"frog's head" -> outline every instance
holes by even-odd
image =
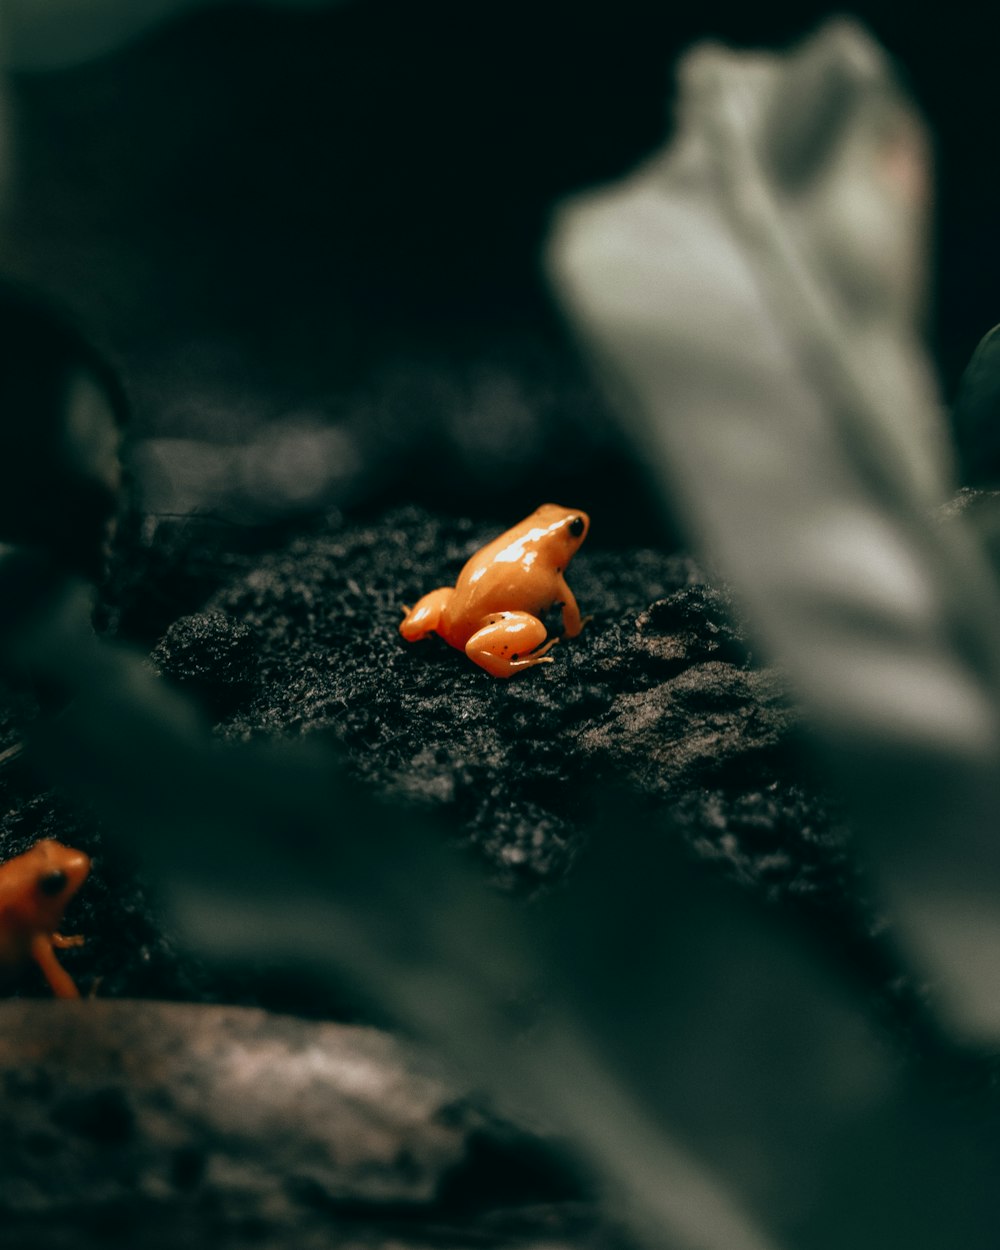
[[[559,547],[564,556],[564,566],[581,546],[589,532],[590,520],[586,512],[578,509],[570,509],[554,504],[544,504],[535,511],[539,524],[547,530],[550,543]]]
[[[20,857],[31,880],[31,903],[37,917],[50,917],[53,927],[59,922],[65,908],[89,874],[91,863],[90,857],[83,852],[66,846],[53,839],[42,839]]]

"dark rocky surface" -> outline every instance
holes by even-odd
[[[150,661],[157,672],[170,674],[179,686],[193,689],[203,702],[213,709],[226,709],[246,698],[253,690],[257,667],[257,645],[255,633],[247,626],[223,614],[210,611],[202,614],[185,616],[173,623],[151,652]]]
[[[600,526],[569,569],[569,580],[583,611],[593,617],[579,638],[558,643],[553,663],[502,682],[490,677],[437,637],[408,646],[397,633],[403,605],[435,585],[450,583],[467,557],[502,527],[404,509],[373,523],[337,524],[256,558],[200,552],[199,585],[223,583],[203,609],[174,619],[152,648],[149,665],[200,703],[221,739],[233,741],[308,737],[326,742],[356,777],[384,797],[440,812],[458,837],[478,845],[492,879],[523,894],[564,881],[595,806],[618,791],[671,837],[770,904],[798,913],[881,978],[887,972],[868,937],[877,924],[863,900],[845,828],[831,805],[803,775],[795,717],[773,672],[755,665],[725,597],[689,558],[644,548],[601,549]],[[18,853],[39,836],[54,836],[97,856],[92,877],[72,905],[72,929],[89,935],[88,946],[62,956],[84,988],[97,981],[100,995],[208,999],[268,1004],[310,1015],[327,1010],[280,970],[225,973],[180,950],[158,916],[154,897],[119,847],[105,847],[95,823],[40,789],[17,751],[20,726],[37,712],[29,695],[9,696],[0,748],[14,751],[0,766],[0,789],[7,809],[0,826],[4,856]],[[165,616],[164,587],[178,584],[173,576],[128,589],[130,621],[153,623]],[[30,967],[13,987],[26,994],[46,991]]]
[[[491,524],[443,518],[409,507],[370,523],[335,523],[258,557],[188,538],[170,551],[149,546],[140,565],[152,575],[109,584],[101,612],[119,637],[137,640],[215,581],[204,608],[177,616],[148,650],[150,666],[201,705],[222,741],[309,739],[325,744],[365,786],[402,804],[439,812],[456,837],[479,847],[488,876],[524,897],[573,887],[572,864],[596,807],[621,802],[625,820],[639,818],[767,903],[812,920],[877,995],[885,995],[893,968],[873,935],[844,829],[801,773],[796,719],[773,673],[756,666],[726,598],[689,558],[644,547],[602,549],[599,529],[570,566],[568,580],[590,621],[579,638],[557,645],[551,665],[498,682],[437,638],[409,646],[397,634],[403,603],[453,578],[466,558],[513,518]],[[7,854],[48,833],[95,854],[94,871],[67,915],[67,930],[86,933],[88,945],[60,956],[92,1001],[77,1008],[46,1002],[7,1003],[0,1063],[7,1094],[0,1203],[15,1250],[135,1244],[239,1246],[315,1248],[522,1247],[543,1250],[622,1250],[628,1243],[552,1144],[500,1122],[426,1075],[399,1043],[376,1031],[276,1017],[273,1009],[330,1018],[344,1009],[288,967],[213,968],[173,941],[147,882],[89,818],[38,787],[16,743],[39,707],[27,686],[9,694],[0,728],[0,789],[8,810],[0,831]],[[30,967],[13,987],[20,995],[49,995]],[[269,1013],[211,1006],[211,1000],[265,1005]],[[185,1007],[148,1001],[157,997],[195,1000]]]
[[[597,790],[615,784],[677,819],[693,842],[738,867],[738,876],[776,893],[777,864],[785,864],[784,893],[807,894],[821,858],[833,878],[845,864],[843,838],[820,799],[807,795],[795,764],[796,721],[773,674],[755,667],[723,596],[689,558],[641,548],[601,550],[599,534],[576,557],[567,577],[584,612],[594,616],[579,638],[558,644],[553,664],[501,681],[490,677],[436,637],[408,646],[397,634],[403,606],[434,585],[451,584],[463,562],[499,529],[405,510],[374,524],[298,540],[219,592],[202,613],[184,621],[183,630],[249,628],[258,646],[256,685],[249,697],[218,723],[217,732],[228,740],[324,733],[346,753],[351,770],[382,793],[451,812],[466,835],[477,841],[499,879],[529,886],[553,882],[563,874],[578,844]],[[211,672],[161,658],[169,636],[155,653],[164,675],[185,685],[200,680],[212,699],[227,667]]]
[[[215,732],[228,741],[318,735],[347,760],[349,771],[380,794],[443,814],[460,837],[479,847],[492,880],[528,895],[565,881],[594,811],[621,796],[630,819],[648,820],[699,860],[786,914],[827,949],[895,1018],[913,1018],[913,986],[901,978],[890,939],[866,893],[839,807],[811,779],[801,749],[802,732],[776,673],[756,663],[731,604],[689,557],[642,547],[602,549],[599,523],[566,574],[583,612],[593,617],[580,636],[553,648],[554,663],[505,680],[494,680],[437,637],[406,645],[397,633],[403,606],[436,585],[451,584],[464,561],[512,518],[488,526],[405,508],[368,525],[346,526],[293,541],[232,581],[174,631],[249,629],[257,642],[255,687],[217,723]],[[217,703],[228,666],[211,673],[184,663],[181,654],[172,666],[159,659],[162,675],[189,688],[203,681],[207,704]]]

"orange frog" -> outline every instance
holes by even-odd
[[[0,964],[15,968],[30,957],[38,964],[56,996],[64,998],[79,998],[79,990],[58,961],[53,950],[84,944],[83,936],[64,937],[55,931],[66,907],[88,875],[91,863],[88,855],[51,839],[37,841],[28,851],[0,865]]]
[[[542,647],[547,631],[540,617],[556,605],[562,609],[563,637],[577,637],[588,618],[581,618],[577,603],[564,578],[565,570],[589,531],[589,519],[586,513],[545,503],[527,518],[473,555],[461,570],[456,585],[432,590],[408,610],[399,631],[408,642],[419,641],[434,631],[493,676],[505,678],[538,664],[553,662],[546,654],[559,639],[552,639]]]

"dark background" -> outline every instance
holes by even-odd
[[[347,506],[415,499],[459,511],[534,506],[545,471],[553,498],[600,474],[617,483],[607,503],[639,500],[642,489],[552,310],[536,264],[552,207],[565,193],[623,174],[669,134],[675,58],[705,36],[744,46],[785,47],[832,13],[826,6],[515,0],[489,7],[460,0],[358,0],[333,6],[211,5],[190,10],[91,60],[52,69],[15,69],[8,82],[18,164],[0,247],[0,267],[66,302],[118,364],[133,401],[136,436],[186,437],[235,446],[290,416],[345,425],[366,471],[329,487],[319,502]],[[896,4],[870,4],[854,11],[894,57],[930,128],[936,151],[937,216],[928,338],[948,400],[977,340],[1000,316],[995,290],[999,185],[995,147],[995,50],[984,23]]]

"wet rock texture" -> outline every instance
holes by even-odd
[[[554,1146],[493,1121],[448,1085],[416,1051],[376,1029],[308,1022],[246,1009],[123,1001],[74,1004],[21,1001],[0,1005],[0,1208],[8,1250],[60,1250],[112,1245],[172,1249],[187,1245],[326,1248],[429,1246],[611,1246]]]

